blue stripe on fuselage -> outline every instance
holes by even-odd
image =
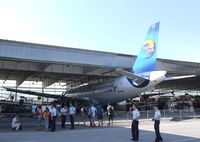
[[[133,83],[133,79],[128,78],[126,77],[130,84],[135,87],[137,88],[141,88],[145,87],[149,84],[150,80],[149,81],[150,75],[151,72],[143,72],[145,73],[136,74],[142,77],[146,78],[146,80],[145,80],[141,83],[138,85],[137,85]]]
[[[149,83],[150,81],[148,79],[141,83],[142,84],[136,85],[133,83],[133,79],[127,78],[127,79],[130,83],[131,85],[137,88],[141,88],[146,87]]]

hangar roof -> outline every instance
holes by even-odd
[[[42,81],[44,88],[51,85],[55,82],[64,82],[68,85],[73,86],[79,85],[85,82],[93,82],[110,78],[114,77],[119,75],[113,71],[117,68],[121,68],[130,69],[135,60],[136,56],[122,54],[88,50],[57,46],[14,41],[0,39],[0,80],[17,80],[16,87],[20,86],[25,80],[36,81]],[[200,63],[180,61],[171,60],[163,59],[158,59],[157,66],[157,70],[167,70],[170,75],[200,74]],[[199,76],[195,79],[185,80],[187,82],[193,82],[191,86],[198,88],[200,81]],[[187,84],[184,88],[188,88]],[[165,86],[166,84],[162,85],[160,86]]]

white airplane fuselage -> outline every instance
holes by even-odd
[[[122,76],[115,79],[110,80],[103,82],[91,85],[85,86],[80,87],[77,91],[75,88],[75,90],[69,93],[66,92],[66,96],[71,97],[77,98],[81,98],[83,97],[88,98],[92,100],[95,100],[101,104],[114,103],[120,102],[134,97],[143,92],[153,87],[165,79],[165,77],[166,71],[154,71],[150,73],[149,83],[145,86],[141,87],[136,87],[132,85],[129,81],[126,76]]]

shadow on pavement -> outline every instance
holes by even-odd
[[[0,141],[5,142],[38,142],[42,141],[55,142],[89,142],[87,141],[94,142],[102,142],[100,141],[107,142],[123,142],[130,141],[131,135],[131,133],[130,128],[126,128],[117,126],[110,126],[96,127],[92,128],[88,126],[84,126],[79,124],[77,126],[76,124],[76,129],[72,130],[69,129],[70,126],[68,124],[66,129],[62,129],[58,126],[56,132],[46,132],[42,130],[41,131],[37,131],[35,130],[31,127],[24,128],[22,131],[16,132],[9,129],[3,129],[5,130],[0,129]],[[200,140],[200,139],[193,137],[184,136],[180,134],[180,135],[171,134],[165,133],[161,133],[162,136],[164,140],[164,142],[199,142]],[[140,142],[152,142],[154,141],[155,135],[153,131],[141,130],[140,131]]]

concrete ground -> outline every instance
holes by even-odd
[[[123,120],[115,121],[114,126],[110,126],[96,127],[92,128],[90,127],[86,127],[80,124],[77,124],[75,130],[70,130],[68,125],[66,129],[60,129],[60,126],[57,127],[57,131],[53,132],[37,131],[29,127],[25,128],[21,131],[16,132],[11,130],[7,128],[0,128],[0,142],[113,142],[129,142],[131,137],[130,126],[131,121]],[[177,121],[173,121],[165,120],[161,121],[161,134],[165,142],[200,142],[200,119],[190,119],[192,120]],[[155,136],[153,126],[153,122],[149,120],[141,120],[139,125],[140,131],[140,142],[153,142]]]

